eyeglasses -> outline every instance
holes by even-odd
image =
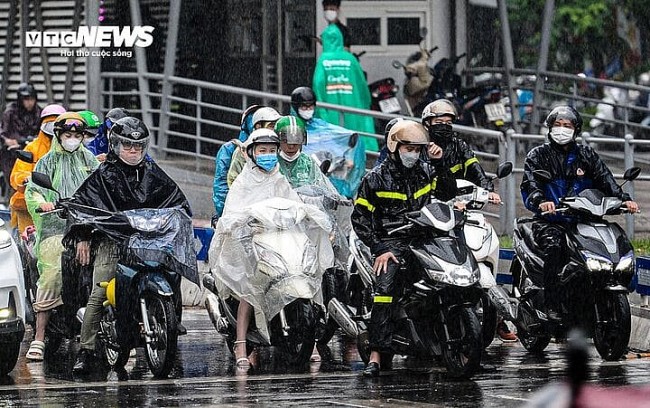
[[[133,149],[136,151],[141,151],[145,148],[146,141],[133,141],[122,139],[121,138],[120,142],[122,146],[125,150],[129,150]]]

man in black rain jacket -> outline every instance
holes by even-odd
[[[408,244],[410,240],[408,232],[396,233],[388,237],[385,223],[404,221],[405,213],[419,210],[429,202],[432,196],[442,200],[449,200],[456,196],[456,185],[452,173],[442,166],[442,148],[430,142],[424,128],[416,122],[406,120],[395,124],[389,133],[387,143],[389,154],[388,159],[365,176],[362,180],[352,215],[353,228],[363,243],[368,246],[375,260],[373,266],[377,279],[369,330],[371,354],[369,363],[364,371],[365,376],[378,376],[380,368],[380,353],[390,348],[393,326],[391,317],[403,278],[398,275],[401,261],[411,262],[407,256]],[[428,160],[421,160],[422,156],[428,156]]]

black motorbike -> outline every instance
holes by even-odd
[[[593,339],[597,350],[604,360],[617,360],[626,352],[631,330],[631,317],[627,294],[634,271],[634,255],[633,248],[624,231],[617,223],[606,221],[605,216],[620,214],[626,211],[620,199],[613,197],[606,197],[599,190],[587,189],[575,196],[562,198],[557,208],[558,212],[575,220],[566,229],[568,253],[566,263],[559,277],[562,290],[559,301],[558,316],[549,315],[545,309],[543,282],[544,265],[540,251],[534,240],[532,226],[537,220],[533,218],[519,218],[514,233],[514,244],[515,254],[511,266],[513,280],[513,296],[519,300],[518,315],[514,322],[522,345],[530,352],[541,352],[546,348],[552,336],[562,339],[571,328],[580,327]],[[640,172],[640,168],[631,168],[624,173],[625,182],[636,179]],[[544,170],[536,170],[535,177],[544,182],[551,182],[550,174]]]
[[[479,268],[469,249],[462,242],[462,226],[465,216],[447,203],[434,201],[417,211],[407,214],[402,222],[384,224],[390,236],[400,231],[408,231],[409,237],[413,239],[409,246],[416,268],[410,270],[403,266],[399,273],[408,278],[403,292],[398,301],[399,311],[394,318],[395,331],[392,338],[392,351],[381,354],[384,367],[390,366],[393,354],[407,355],[425,359],[433,358],[442,360],[450,376],[460,378],[470,378],[480,366],[482,347],[481,326],[474,308],[482,295]],[[372,258],[368,249],[352,231],[350,238],[352,257],[350,264],[349,307],[335,298],[330,301],[328,307],[330,314],[350,337],[356,337],[359,353],[364,362],[368,363],[370,352],[367,328],[372,308],[375,275],[372,269]]]
[[[58,200],[56,206],[73,225],[87,225],[93,227],[95,233],[101,233],[118,245],[120,257],[115,276],[108,282],[101,282],[100,286],[105,287],[107,297],[97,336],[96,348],[100,357],[110,367],[123,368],[130,355],[130,349],[144,346],[149,367],[155,377],[166,377],[172,369],[177,350],[180,293],[175,296],[174,290],[180,287],[181,275],[198,285],[191,218],[180,208],[140,209],[118,212],[112,212],[82,205],[66,200]],[[32,181],[41,187],[54,190],[48,175],[32,172]],[[64,243],[74,241],[70,231],[64,239]]]

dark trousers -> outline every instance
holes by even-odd
[[[374,292],[373,302],[370,321],[368,326],[369,334],[369,344],[372,351],[386,351],[390,350],[393,332],[395,323],[393,318],[397,309],[397,305],[398,299],[402,292],[407,277],[400,273],[401,265],[390,260],[386,271],[377,277]],[[391,249],[391,251],[400,262],[410,264],[410,257],[406,256],[407,252],[407,248]]]
[[[555,311],[559,311],[559,306],[563,295],[559,277],[566,262],[567,249],[565,228],[560,224],[552,223],[541,221],[537,221],[532,225],[533,236],[539,248],[541,249],[544,262],[544,269],[542,277],[544,289],[545,302],[547,307]]]

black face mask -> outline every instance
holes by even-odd
[[[453,129],[452,125],[446,124],[431,124],[428,130],[429,136],[431,141],[439,145],[445,144],[449,142],[452,138],[453,134]]]

